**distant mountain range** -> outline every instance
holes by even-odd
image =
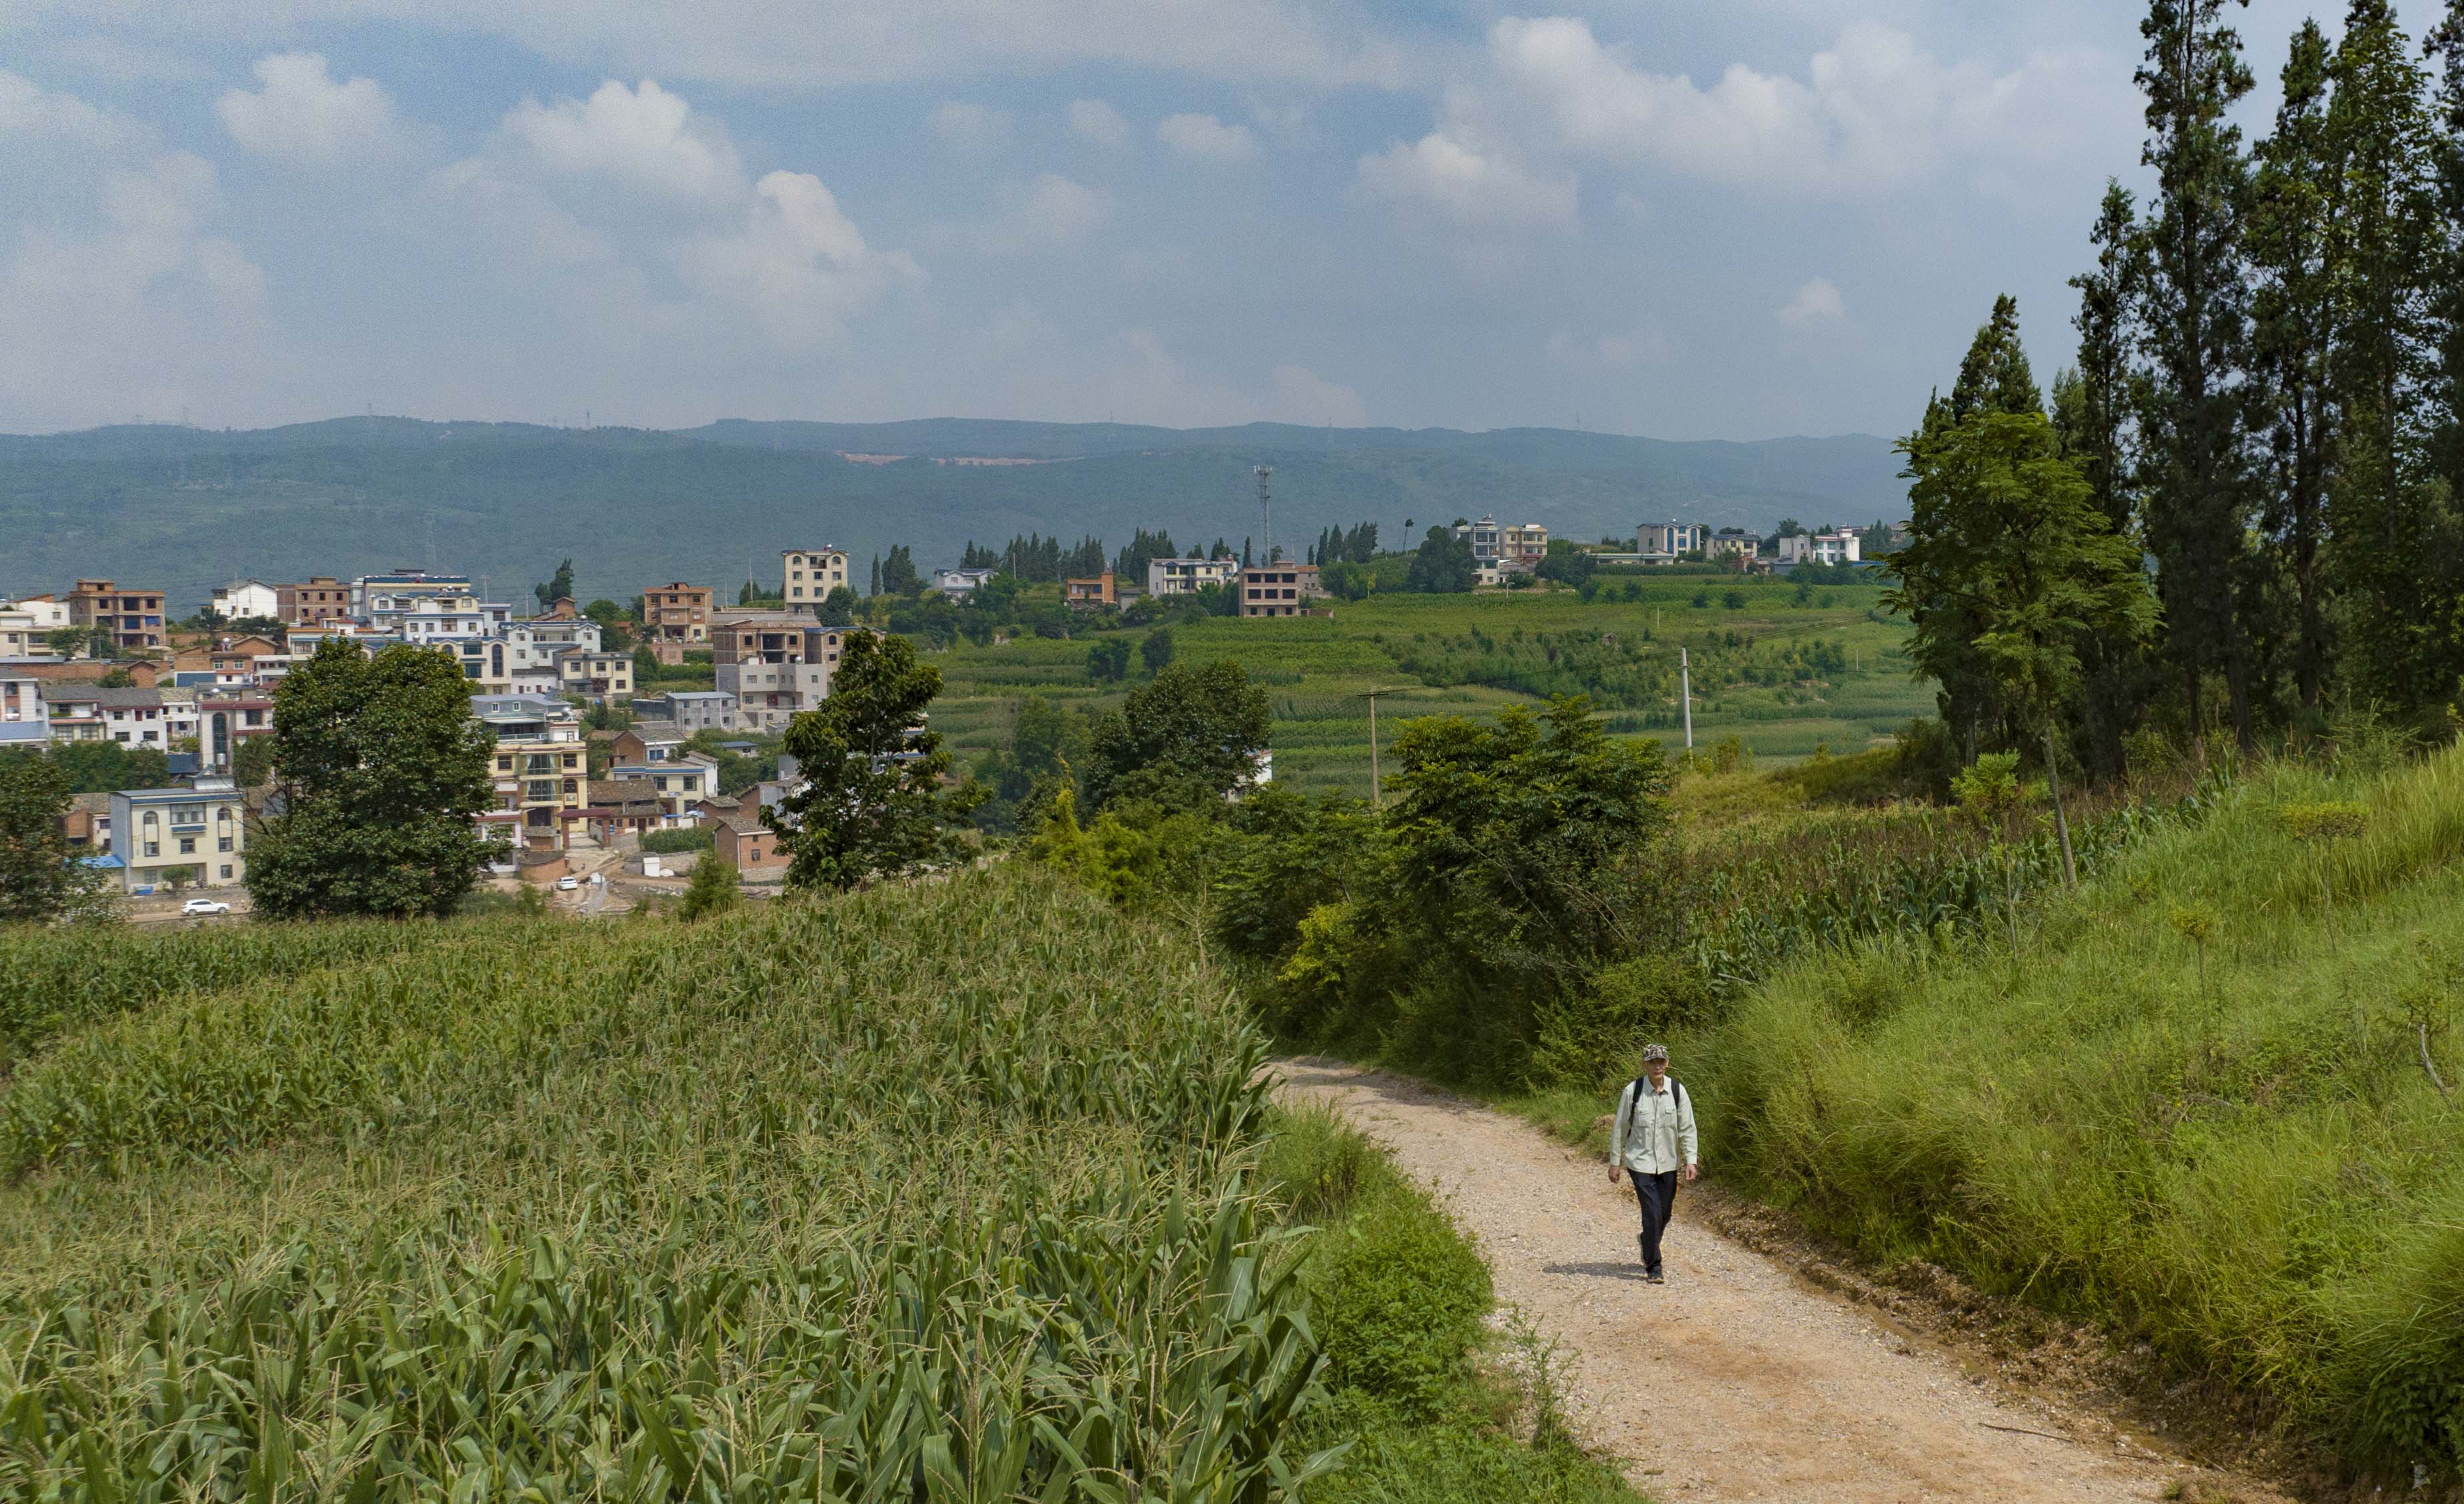
[[[1274,537],[1297,550],[1327,525],[1375,520],[1392,547],[1404,528],[1485,513],[1584,540],[1629,535],[1638,521],[1676,518],[1767,530],[1785,516],[1815,525],[1900,518],[1905,495],[1888,441],[1865,434],[1742,442],[1677,442],[1563,430],[1341,430],[1265,424],[1209,431],[938,418],[882,424],[724,421],[692,431],[585,430],[367,417],[239,432],[133,425],[46,436],[0,436],[0,593],[63,589],[80,574],[165,590],[182,614],[235,577],[277,581],[429,564],[486,577],[492,595],[517,600],[571,556],[581,596],[628,599],[647,586],[678,578],[723,587],[775,576],[781,547],[839,543],[862,559],[906,542],[921,566],[955,564],[967,539],[998,545],[1014,534],[1095,535],[1115,549],[1138,527],[1167,529],[1180,547],[1260,535],[1251,466],[1273,466]]]

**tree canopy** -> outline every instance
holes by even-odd
[[[913,644],[902,636],[855,631],[846,638],[829,695],[819,708],[794,716],[784,736],[784,750],[798,759],[800,785],[763,816],[790,854],[789,884],[801,888],[847,889],[872,879],[909,875],[955,854],[954,834],[982,797],[972,784],[946,793],[937,786],[951,758],[924,714],[940,688],[939,670],[920,662]]]
[[[1094,728],[1087,785],[1089,804],[1098,809],[1117,800],[1143,799],[1176,807],[1220,798],[1255,777],[1258,755],[1270,746],[1271,702],[1265,689],[1252,685],[1239,663],[1218,659],[1196,668],[1177,661],[1163,667],[1150,683],[1131,692],[1121,708],[1106,715]]]

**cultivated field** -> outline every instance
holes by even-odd
[[[1500,591],[1463,595],[1379,594],[1358,603],[1332,602],[1333,618],[1215,619],[1171,629],[1179,659],[1235,658],[1273,694],[1276,776],[1303,788],[1335,788],[1365,797],[1369,785],[1367,688],[1401,688],[1379,708],[1381,741],[1410,716],[1441,712],[1478,714],[1548,693],[1590,692],[1617,732],[1658,737],[1674,751],[1683,746],[1676,695],[1678,648],[1692,652],[1697,744],[1734,735],[1759,758],[1785,762],[1810,755],[1819,743],[1838,752],[1860,750],[1934,707],[1931,686],[1911,679],[1903,650],[1907,628],[1880,608],[1881,586],[1817,586],[1652,576],[1602,577],[1599,596],[1588,604],[1569,589]],[[932,657],[946,680],[934,723],[964,752],[1002,745],[1018,699],[1036,694],[1094,708],[1114,702],[1126,685],[1096,685],[1087,675],[1088,639],[1040,639],[1027,635],[995,648],[959,644]]]
[[[147,940],[170,985],[66,993],[51,1018],[12,996],[4,1023],[17,1054],[0,1106],[0,1498],[1271,1498],[1308,1468],[1292,1425],[1313,1353],[1294,1284],[1262,1254],[1262,1203],[1243,1185],[1259,1145],[1261,1044],[1215,975],[1181,949],[1022,867],[827,902],[769,904],[690,929],[663,919],[586,926],[495,918],[424,928],[291,928]]]

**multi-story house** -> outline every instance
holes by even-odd
[[[1479,520],[1470,522],[1459,521],[1452,526],[1453,537],[1468,543],[1477,568],[1485,571],[1493,571],[1501,556],[1501,529],[1492,515],[1485,514]]]
[[[1637,530],[1637,551],[1646,563],[1671,563],[1687,554],[1704,550],[1706,530],[1702,523],[1683,523],[1672,521],[1641,524]]]
[[[787,608],[808,610],[825,599],[831,589],[848,586],[849,555],[843,550],[825,546],[819,549],[790,549],[782,552],[782,596]]]
[[[616,763],[608,770],[610,780],[647,780],[650,785],[663,811],[662,825],[671,828],[695,824],[694,805],[718,793],[716,761],[693,752],[676,759],[656,763]]]
[[[320,576],[302,583],[275,586],[276,600],[275,617],[287,624],[299,623],[313,624],[350,616],[353,612],[351,587],[331,577]]]
[[[451,595],[441,594],[407,597],[370,622],[414,645],[481,636],[508,624],[511,607],[505,603],[486,603],[470,594]]]
[[[609,745],[611,762],[633,765],[661,763],[681,758],[685,737],[671,724],[661,724],[637,720],[635,725],[616,733]]]
[[[376,625],[409,610],[419,599],[438,597],[467,597],[476,595],[473,580],[467,575],[432,573],[422,569],[403,568],[387,572],[358,577],[351,584],[347,615]]]
[[[227,620],[279,618],[280,593],[277,586],[252,580],[242,580],[214,589],[210,594],[209,607]]]
[[[1228,586],[1239,572],[1238,561],[1228,559],[1185,559],[1157,558],[1149,560],[1146,587],[1150,597],[1192,596],[1206,586]]]
[[[1549,537],[1548,529],[1540,524],[1528,522],[1520,525],[1506,525],[1499,528],[1498,547],[1501,560],[1524,560],[1535,564],[1545,558],[1548,550]]]
[[[43,726],[47,738],[50,719],[41,680],[31,675],[17,675],[0,669],[0,723],[29,722]]]
[[[1302,614],[1310,600],[1325,598],[1327,593],[1321,585],[1318,566],[1293,564],[1287,561],[1246,568],[1240,571],[1240,614],[1244,617],[1291,616]]]
[[[162,592],[121,588],[108,579],[79,579],[68,599],[69,625],[104,630],[119,650],[131,652],[161,649],[165,643],[164,598]]]
[[[710,642],[714,594],[711,587],[693,586],[679,582],[645,590],[642,597],[644,611],[643,633],[645,641],[701,645]]]
[[[255,683],[257,661],[265,656],[283,654],[285,646],[256,635],[247,635],[235,638],[225,637],[207,652],[206,659],[214,685],[220,687],[247,686]]]
[[[715,678],[719,689],[737,698],[737,730],[763,735],[784,731],[794,715],[817,708],[827,697],[835,661],[819,663],[801,661],[769,662],[758,661],[716,666]]]
[[[1065,584],[1065,603],[1074,608],[1089,608],[1116,604],[1113,571],[1107,570],[1094,577],[1066,579]]]
[[[1860,562],[1861,540],[1856,532],[1845,530],[1829,530],[1824,532],[1785,536],[1779,540],[1779,562],[1784,568],[1802,564],[1832,565]]]
[[[167,748],[197,738],[200,717],[197,687],[164,683],[151,692],[159,696],[162,702],[162,725]]]
[[[110,824],[123,892],[147,894],[179,881],[210,887],[230,885],[245,880],[246,809],[242,796],[229,778],[200,776],[193,786],[123,791],[111,794]]]
[[[11,601],[0,600],[0,658],[51,658],[58,655],[48,639],[51,632],[70,626],[68,604],[46,594]]]
[[[1754,535],[1738,528],[1722,528],[1705,540],[1703,546],[1706,558],[1715,562],[1730,559],[1753,560],[1759,553],[1759,539]]]
[[[705,730],[735,730],[737,726],[737,696],[725,691],[669,692],[658,696],[637,696],[630,704],[637,720],[650,717],[671,722],[684,737]]]
[[[554,654],[559,692],[595,703],[611,703],[630,699],[633,688],[633,661],[630,654],[574,646],[558,649]]]
[[[587,757],[579,716],[572,705],[540,696],[473,696],[471,714],[495,737],[490,762],[500,812],[519,816],[522,842],[533,849],[561,850],[564,844],[569,811],[579,811],[587,806]]]
[[[219,691],[201,695],[196,702],[201,765],[216,771],[230,771],[241,743],[249,739],[271,734],[274,726],[273,702],[268,696]]]
[[[935,569],[932,578],[933,587],[953,600],[965,599],[977,588],[999,573],[994,567],[967,567]]]
[[[147,688],[102,688],[86,684],[55,684],[46,692],[53,741],[105,741],[131,747],[168,751],[173,738],[162,690]],[[188,734],[193,734],[193,713],[191,709]]]

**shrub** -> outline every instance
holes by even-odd
[[[1667,1037],[1679,1025],[1702,1022],[1710,1007],[1710,995],[1701,971],[1689,962],[1672,955],[1654,955],[1604,967],[1585,987],[1537,1005],[1539,1034],[1527,1071],[1531,1087],[1570,1086],[1598,1088],[1637,1073],[1643,1044]]]
[[[1320,1255],[1309,1278],[1313,1328],[1327,1356],[1331,1382],[1365,1391],[1419,1419],[1437,1415],[1461,1382],[1492,1298],[1488,1269],[1442,1211],[1411,1184],[1389,1179],[1356,1201],[1353,1214]]]

